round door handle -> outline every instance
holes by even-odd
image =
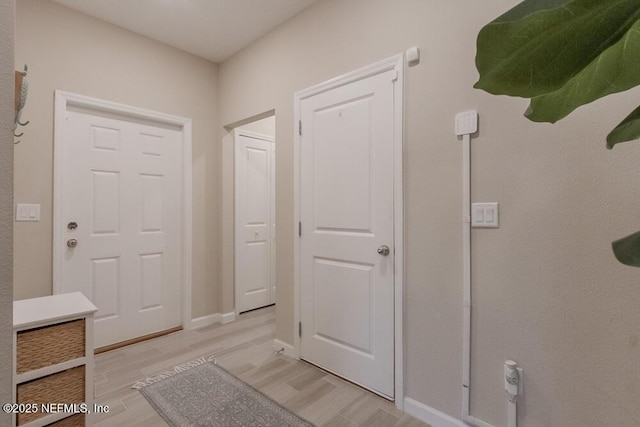
[[[78,240],[76,239],[69,239],[67,242],[67,246],[70,248],[75,248],[78,244]]]
[[[381,255],[385,256],[389,255],[390,252],[390,248],[386,245],[382,245],[377,249],[377,253]]]

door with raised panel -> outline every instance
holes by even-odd
[[[149,123],[140,123],[128,119],[71,110],[65,119],[63,144],[64,170],[60,172],[61,185],[57,194],[62,207],[61,217],[57,224],[67,243],[62,261],[59,288],[62,292],[80,291],[99,308],[95,316],[95,348],[181,326],[181,285],[182,270],[181,253],[182,231],[182,131]]]
[[[236,309],[238,313],[266,306],[275,302],[275,215],[273,165],[274,167],[274,138],[242,130],[235,130],[235,280]]]
[[[300,143],[300,227],[301,357],[306,360],[387,397],[394,398],[394,150],[394,84],[397,75],[395,71],[389,71],[352,82],[302,99],[300,103],[301,130]]]

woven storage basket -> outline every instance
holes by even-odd
[[[85,356],[85,323],[83,319],[17,332],[17,373],[22,373]]]
[[[85,414],[78,414],[63,419],[54,423],[50,424],[44,427],[85,427]]]
[[[41,404],[54,403],[83,403],[85,400],[85,367],[81,366],[27,382],[17,385],[17,404],[23,403],[36,404],[41,408]],[[21,425],[49,414],[39,412],[33,413],[18,414],[17,419],[17,424]]]

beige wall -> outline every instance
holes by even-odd
[[[12,361],[13,357],[12,332],[12,300],[13,289],[12,285],[13,195],[13,138],[12,134],[14,110],[14,34],[15,0],[0,2],[0,403],[12,402]],[[11,421],[10,415],[0,411],[0,425],[10,425]]]
[[[218,312],[219,238],[219,155],[216,149],[217,129],[217,68],[215,64],[79,13],[47,0],[20,0],[17,11],[16,62],[21,67],[25,62],[29,67],[30,91],[23,119],[32,121],[15,151],[15,187],[16,203],[40,203],[42,207],[42,221],[35,223],[15,223],[15,299],[49,295],[52,291],[52,207],[53,99],[54,90],[59,89],[193,119],[193,318]]]
[[[405,207],[406,232],[405,379],[407,396],[459,419],[461,403],[462,319],[461,186],[461,145],[453,131],[454,114],[469,109],[478,109],[481,119],[479,136],[473,140],[473,201],[500,201],[500,229],[473,231],[473,273],[472,414],[496,426],[506,425],[506,399],[502,387],[503,360],[515,358],[525,370],[525,395],[519,403],[520,426],[637,426],[640,419],[640,289],[637,270],[619,265],[611,255],[610,241],[638,229],[640,146],[631,143],[606,152],[603,141],[607,131],[636,106],[639,92],[620,95],[581,109],[557,126],[530,123],[521,116],[527,105],[523,100],[492,96],[471,88],[477,77],[474,65],[475,38],[481,26],[515,4],[517,0],[486,0],[479,6],[471,3],[421,0],[323,0],[223,63],[219,69],[220,123],[230,123],[275,108],[278,147],[277,178],[277,278],[278,282],[277,337],[291,343],[293,338],[292,263],[293,223],[293,95],[296,91],[416,46],[422,49],[422,63],[406,72]]]

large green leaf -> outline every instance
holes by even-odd
[[[560,89],[550,93],[533,98],[529,108],[525,114],[530,120],[540,122],[555,122],[565,117],[578,107],[610,94],[627,90],[640,84],[640,19],[634,24],[620,40],[606,50],[586,67],[572,78]]]
[[[608,48],[622,38],[633,24],[640,18],[640,0],[525,0],[518,6],[485,26],[478,35],[476,62],[480,77],[475,87],[494,94],[503,94],[529,98],[542,95],[559,89]]]
[[[620,262],[626,265],[640,267],[640,231],[633,234],[613,242],[612,245],[615,256],[618,260]]]
[[[640,138],[640,107],[638,107],[610,132],[607,137],[607,148],[612,149],[615,144],[633,140]]]

